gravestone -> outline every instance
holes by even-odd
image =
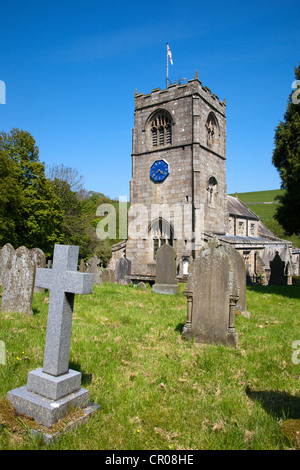
[[[250,318],[250,314],[247,310],[246,293],[246,268],[245,263],[241,255],[235,248],[228,244],[224,244],[223,249],[227,252],[230,257],[236,276],[236,280],[238,288],[239,294],[239,298],[236,305],[236,311],[246,318]]]
[[[103,282],[112,283],[115,281],[115,271],[111,269],[105,268],[107,269],[103,270],[102,278]]]
[[[79,272],[83,272],[82,273],[86,272],[86,268],[85,263],[83,259],[81,259],[79,267]]]
[[[53,268],[52,267],[52,260],[48,260],[47,262],[47,266],[45,266],[49,269]]]
[[[88,260],[88,266],[86,270],[87,273],[92,273],[94,276],[94,284],[103,284],[102,277],[102,268],[98,265],[100,265],[101,261],[95,254],[93,257]]]
[[[147,288],[146,284],[142,281],[141,281],[137,284],[137,288],[141,289],[142,290],[147,290]]]
[[[33,259],[35,263],[36,269],[39,268],[45,268],[46,266],[46,258],[44,253],[41,249],[37,248],[34,248],[30,250],[30,252],[32,255]],[[45,292],[45,289],[38,287],[34,287],[34,292]]]
[[[43,367],[29,372],[26,385],[8,392],[7,397],[19,413],[33,417],[35,421],[49,428],[68,413],[69,406],[93,410],[89,401],[89,392],[81,387],[81,373],[73,370],[69,369],[69,356],[73,309],[75,294],[91,294],[93,289],[93,274],[77,272],[77,267],[79,248],[75,246],[54,245],[53,269],[36,269],[36,285],[50,290],[49,305]]]
[[[127,258],[123,257],[118,260],[116,264],[115,275],[115,283],[119,284],[128,285],[131,281],[130,282],[131,267],[131,263]]]
[[[152,287],[152,291],[156,293],[167,294],[173,295],[179,293],[179,286],[176,279],[176,254],[174,248],[167,244],[165,244],[157,250],[156,259],[156,274],[155,283]]]
[[[2,274],[2,285],[3,289],[1,307],[1,311],[6,312],[11,312],[33,314],[32,309],[32,304],[34,287],[35,265],[32,255],[26,247],[20,246],[8,260],[5,269]]]
[[[186,285],[185,294],[187,298],[187,321],[182,334],[183,337],[194,338],[196,342],[205,343],[219,343],[236,346],[237,342],[237,333],[235,329],[235,316],[236,306],[239,299],[239,290],[236,273],[234,266],[227,249],[220,245],[217,240],[212,240],[207,247],[202,249],[192,265],[190,270],[189,279]]]
[[[287,285],[287,278],[285,274],[285,263],[281,258],[278,251],[276,251],[276,253],[272,261],[270,261],[270,274],[269,285]]]
[[[8,243],[4,245],[0,251],[0,286],[2,286],[2,280],[5,276],[6,268],[8,261],[11,265],[11,259],[15,252],[14,247],[10,244]]]

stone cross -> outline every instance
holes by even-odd
[[[93,290],[93,274],[77,272],[77,266],[79,247],[74,246],[54,245],[53,269],[41,268],[36,269],[36,286],[51,290],[50,291],[45,350],[43,367],[28,373],[27,385],[12,390],[7,393],[7,397],[19,413],[31,416],[37,422],[49,428],[68,413],[69,407],[80,407],[86,415],[97,409],[98,405],[89,403],[89,391],[81,388],[81,373],[69,369],[69,356],[74,298],[74,294],[90,294]]]
[[[54,252],[53,265],[51,270],[44,268],[38,268],[36,272],[35,286],[50,289],[48,316],[45,349],[43,367],[43,372],[56,376],[62,375],[68,371],[70,343],[74,300],[74,294],[85,294],[92,293],[93,289],[93,275],[84,273],[77,272],[77,264],[79,251],[79,247],[73,246],[55,245]]]

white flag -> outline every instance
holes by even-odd
[[[167,45],[167,54],[169,58],[172,65],[173,65],[172,54],[168,44]]]

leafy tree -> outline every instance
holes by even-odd
[[[29,132],[13,128],[10,133],[0,132],[1,171],[5,173],[1,185],[8,189],[6,196],[7,200],[5,204],[9,209],[8,213],[3,216],[5,224],[11,228],[10,232],[3,230],[1,240],[2,244],[9,242],[17,246],[24,245],[29,248],[38,247],[42,249],[47,256],[52,255],[54,244],[61,242],[63,215],[60,205],[60,200],[50,183],[45,177],[44,164],[39,161],[39,151],[34,139]],[[14,183],[15,193],[13,194],[12,187]]]
[[[288,235],[296,234],[300,234],[300,220],[299,216],[300,210],[300,64],[295,69],[295,73],[296,81],[294,82],[296,90],[290,94],[284,118],[275,129],[275,147],[272,162],[279,172],[280,177],[282,182],[281,187],[286,190],[284,194],[278,198],[281,203],[278,208],[275,216],[276,220],[280,223]]]
[[[18,183],[16,175],[17,171],[17,166],[6,154],[3,150],[0,150],[0,246],[5,244],[9,240],[12,245],[16,245],[17,241],[16,224],[16,220],[19,216],[19,212],[22,199],[22,193],[17,183]]]

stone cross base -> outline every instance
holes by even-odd
[[[27,385],[21,387],[10,391],[6,394],[8,399],[19,413],[32,417],[36,422],[45,426],[50,427],[67,414],[70,407],[85,408],[89,406],[89,391],[80,387],[81,381],[81,373],[69,369],[67,373],[57,377],[44,373],[41,369],[37,369],[28,373],[28,378]]]
[[[179,294],[180,290],[180,288],[178,284],[154,284],[152,287],[152,292],[171,295]]]

